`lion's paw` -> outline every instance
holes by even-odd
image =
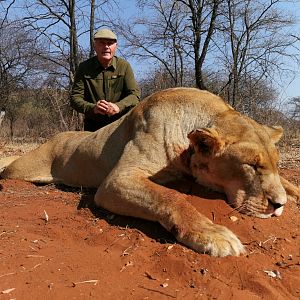
[[[234,256],[238,256],[246,252],[244,247],[240,240],[236,236],[232,231],[223,226],[214,224],[211,224],[205,228],[201,230],[201,233],[195,232],[191,232],[183,237],[182,242],[198,252],[203,253],[210,254],[211,256],[215,256],[222,257],[231,255]]]

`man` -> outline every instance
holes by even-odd
[[[101,29],[94,34],[94,48],[97,55],[81,63],[76,72],[70,100],[71,107],[77,111],[84,114],[84,130],[89,131],[94,131],[118,119],[138,103],[140,98],[140,92],[131,67],[129,63],[123,59],[115,56],[117,48],[117,35],[108,29]]]

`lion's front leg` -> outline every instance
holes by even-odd
[[[300,189],[295,185],[287,180],[281,176],[280,175],[280,180],[288,196],[292,197],[293,198],[299,203],[300,201]]]
[[[245,248],[235,234],[231,231],[225,227],[220,225],[214,224],[209,220],[198,212],[192,214],[190,210],[190,217],[188,217],[188,222],[185,223],[186,219],[181,220],[182,223],[178,226],[179,225],[174,225],[170,231],[174,234],[177,240],[191,248],[200,253],[204,253],[209,254],[213,256],[219,256],[221,257],[231,255],[238,256],[245,253]]]
[[[131,170],[130,173],[124,172],[116,172],[108,177],[106,181],[100,186],[95,196],[95,200],[96,204],[115,213],[123,215],[137,217],[159,222],[164,227],[175,235],[176,239],[182,243],[200,253],[206,253],[215,256],[239,255],[245,252],[244,247],[237,237],[228,229],[222,226],[214,224],[207,218],[198,212],[190,203],[185,200],[187,196],[176,191],[159,185],[142,176]]]

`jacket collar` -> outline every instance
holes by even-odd
[[[112,70],[112,71],[116,70],[117,60],[117,58],[118,57],[114,56],[111,63],[106,70]],[[99,69],[104,70],[103,66],[102,66],[97,57],[96,55],[95,58],[97,62],[96,61],[97,65],[97,68],[101,68]]]

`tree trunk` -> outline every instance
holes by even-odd
[[[95,13],[95,0],[91,0],[90,15],[90,48],[89,57],[93,57],[94,55],[94,31]]]
[[[75,9],[75,0],[70,0],[69,4],[70,22],[70,62],[69,60],[70,68],[70,87],[72,86],[74,79],[74,75],[77,68],[79,64],[78,51],[78,47],[77,32],[75,18],[76,18]]]

